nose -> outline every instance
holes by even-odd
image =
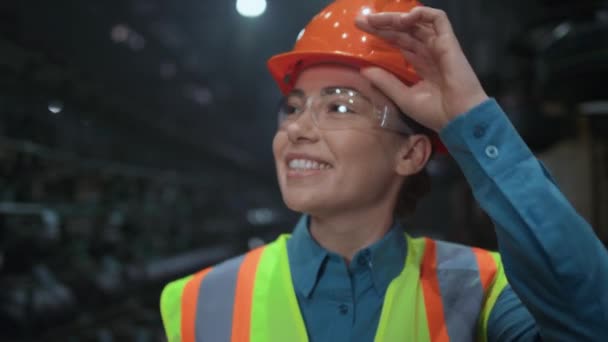
[[[290,142],[296,144],[296,143],[313,142],[317,141],[319,137],[318,129],[313,120],[313,110],[308,106],[306,110],[302,113],[294,120],[288,123],[286,127],[288,138]]]

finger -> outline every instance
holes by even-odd
[[[388,43],[401,50],[406,59],[423,78],[433,75],[433,70],[428,63],[433,60],[425,44],[408,33],[391,31],[377,30],[373,30],[372,33],[376,36],[388,42]]]
[[[402,50],[405,60],[412,66],[418,75],[421,79],[436,80],[441,78],[441,74],[436,65],[428,55],[421,54],[406,50]]]
[[[406,61],[412,65],[417,73],[422,79],[427,78],[427,74],[429,73],[428,60],[426,57],[407,50],[403,50],[402,53],[404,56]]]
[[[399,24],[405,27],[413,25],[417,23],[426,23],[431,24],[437,35],[453,34],[453,30],[450,22],[445,12],[441,10],[429,7],[420,6],[415,8],[411,11],[400,16],[399,17],[400,22]]]
[[[423,78],[432,74],[432,68],[429,68],[429,63],[432,59],[430,56],[425,44],[419,39],[408,33],[401,32],[397,32],[390,30],[379,30],[371,28],[362,20],[360,25],[365,26],[367,32],[376,36],[386,41],[390,44],[401,50],[405,57],[405,58]]]
[[[425,44],[411,35],[411,34],[403,32],[398,32],[390,30],[380,30],[373,33],[377,36],[381,38],[390,43],[398,48],[405,50],[411,51],[417,53],[422,53],[426,54],[425,50],[426,50]]]
[[[373,13],[366,16],[368,22],[372,27],[377,28],[390,28],[397,29],[400,24],[400,16],[405,13],[397,12],[381,12],[377,13]]]
[[[400,81],[397,77],[383,69],[378,67],[368,67],[361,70],[361,74],[365,77],[370,80],[371,83],[387,96],[403,111],[408,113],[411,112],[409,106],[407,99],[409,98],[410,87]]]
[[[378,30],[370,24],[368,20],[369,19],[368,17],[370,16],[366,16],[360,15],[355,18],[355,25],[360,29],[366,32],[374,34]]]
[[[367,31],[382,30],[409,31],[419,33],[421,38],[425,40],[429,36],[436,33],[435,32],[432,24],[424,22],[401,24],[401,17],[404,13],[386,13],[371,14],[366,16],[360,16],[356,18],[356,24]]]
[[[359,16],[355,22],[357,27],[386,41],[402,49],[414,51],[420,51],[423,47],[423,41],[420,39],[407,32],[400,32],[390,29],[380,29],[372,27],[367,21],[367,17]],[[417,32],[422,39],[433,31],[425,27],[424,31]]]
[[[398,18],[392,19],[390,15],[397,15],[400,13],[379,13],[379,14],[360,15],[355,18],[355,24],[358,28],[370,33],[373,33],[379,30],[399,30],[397,26],[399,20]],[[382,15],[381,21],[374,20],[376,15]]]
[[[428,42],[432,39],[437,36],[437,35],[431,25],[420,23],[410,28],[409,33],[415,38],[424,43]]]
[[[372,34],[376,34],[381,30],[389,31],[390,30],[410,33],[413,37],[425,43],[427,42],[437,35],[432,25],[433,24],[422,22],[405,25],[399,24],[402,13],[390,13],[386,12],[384,13],[379,13],[377,17],[371,14],[366,16],[360,16],[356,18],[355,23],[362,30]]]
[[[372,27],[378,29],[408,30],[415,26],[424,26],[434,30],[435,20],[435,17],[440,20],[443,15],[447,20],[447,16],[443,11],[436,9],[425,7],[416,7],[410,12],[385,12],[373,13],[360,17],[363,19]]]

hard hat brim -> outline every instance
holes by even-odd
[[[405,83],[411,85],[420,80],[416,72],[404,64],[401,68],[395,67],[394,63],[382,63],[382,56],[362,56],[344,53],[337,51],[332,52],[322,51],[308,51],[304,52],[296,51],[275,55],[268,60],[267,65],[273,78],[279,87],[281,93],[285,94],[291,91],[300,72],[304,69],[313,65],[334,63],[348,65],[359,69],[364,67],[377,66],[385,69],[395,75]]]

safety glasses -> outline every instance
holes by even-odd
[[[334,130],[357,129],[381,128],[407,135],[414,134],[413,130],[407,125],[401,117],[402,114],[386,105],[376,105],[367,97],[354,89],[343,87],[328,87],[323,89],[317,94],[306,96],[301,90],[294,90],[281,100],[278,111],[278,119],[279,129],[284,129],[291,124],[299,120],[305,112],[310,112],[314,123],[320,130]]]

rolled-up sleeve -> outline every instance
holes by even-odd
[[[504,290],[495,305],[488,324],[488,338],[495,341],[536,340],[540,336],[544,340],[577,341],[608,341],[608,253],[590,226],[575,210],[560,191],[545,168],[533,155],[495,100],[490,99],[450,122],[440,133],[440,137],[462,170],[479,204],[493,220],[506,275],[510,286]],[[513,326],[527,321],[531,327],[523,330]],[[517,307],[518,299],[526,310]]]

